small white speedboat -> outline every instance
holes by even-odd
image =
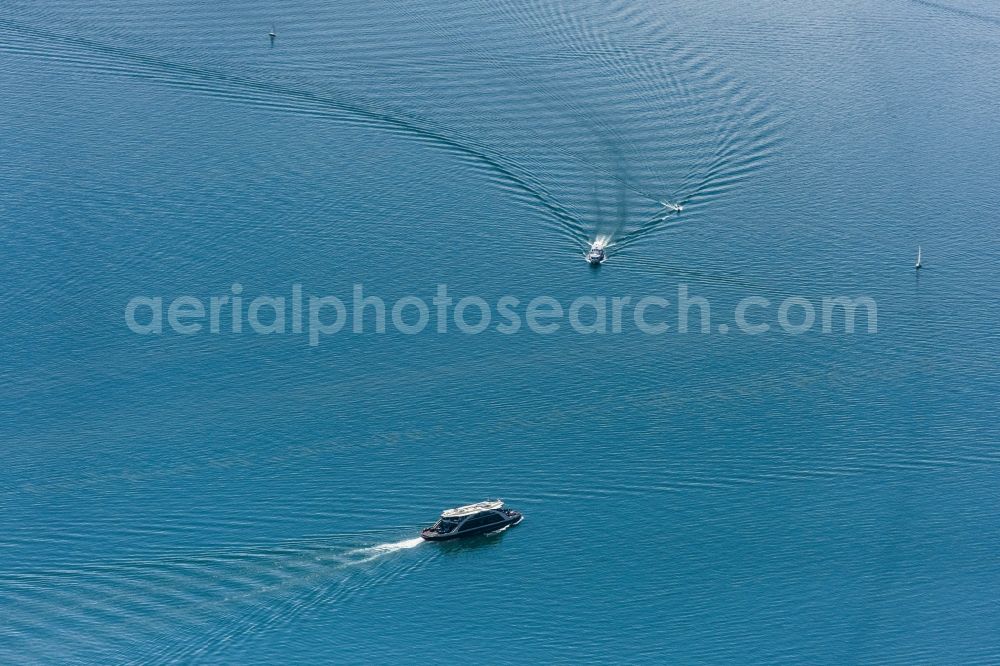
[[[595,243],[585,255],[588,262],[592,265],[599,265],[606,260],[606,254],[604,248],[599,246]]]

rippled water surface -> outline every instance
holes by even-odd
[[[0,338],[0,659],[3,663],[480,661],[972,663],[1000,661],[998,378],[1000,9],[985,0],[802,2],[479,0],[204,2],[8,0],[0,11],[0,281],[4,315]],[[713,333],[534,334],[338,333],[311,347],[303,334],[135,335],[121,314],[131,296],[227,295],[235,281],[251,296],[292,290],[350,298],[355,283],[389,301],[411,294],[430,300],[441,283],[457,298],[619,296],[676,298],[679,283],[712,303]],[[720,334],[739,298],[797,296],[818,304],[823,296],[871,296],[878,304],[878,333]],[[423,544],[416,535],[442,508],[500,495],[527,517],[507,532],[452,544]],[[590,270],[580,256],[598,238],[608,243],[608,263]],[[915,276],[913,257],[920,244],[927,267]]]

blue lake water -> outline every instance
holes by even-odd
[[[0,15],[0,287],[4,314],[0,340],[0,662],[230,662],[670,662],[983,663],[1000,661],[998,364],[1000,213],[1000,9],[987,0],[800,2],[505,1],[257,2],[7,0]],[[133,334],[122,313],[133,296],[227,295],[235,282],[246,295],[333,295],[349,301],[355,284],[391,303],[406,295],[498,298],[663,296],[676,305],[678,285],[711,302],[711,331],[647,335],[632,327],[609,334],[462,332],[340,331],[311,346],[305,334]],[[825,296],[871,297],[877,304],[877,332],[784,334],[776,324],[777,303],[794,295],[818,305]],[[414,538],[444,508],[500,495],[527,518],[507,532],[449,545]],[[736,332],[734,306],[751,295],[771,301],[753,316],[773,329],[760,336]],[[609,261],[592,270],[581,255],[597,237],[609,238]],[[919,244],[926,268],[912,268]]]

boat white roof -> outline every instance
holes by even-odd
[[[503,500],[498,499],[496,500],[490,500],[446,510],[442,512],[441,517],[446,518],[462,517],[488,510],[499,509],[503,507]]]

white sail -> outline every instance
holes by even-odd
[[[922,251],[920,246],[918,246],[918,254],[916,260],[915,265],[917,268],[921,267],[922,263]]]

